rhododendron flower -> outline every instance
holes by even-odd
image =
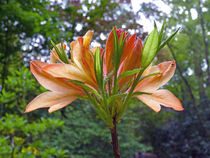
[[[115,141],[117,137],[116,130],[116,125],[126,111],[128,105],[132,97],[136,97],[156,112],[160,111],[161,105],[172,108],[178,111],[184,110],[180,102],[170,91],[163,89],[158,89],[170,80],[174,74],[176,66],[176,64],[174,60],[161,63],[156,66],[152,66],[152,62],[156,54],[176,33],[172,34],[166,41],[162,42],[163,32],[164,28],[158,33],[157,28],[154,29],[147,39],[144,45],[142,43],[140,38],[135,36],[136,34],[130,36],[128,33],[121,29],[113,28],[108,37],[105,50],[99,47],[90,48],[91,39],[93,35],[93,31],[88,31],[85,35],[70,43],[70,48],[71,58],[69,59],[65,53],[66,45],[61,42],[61,44],[56,45],[52,42],[54,47],[51,52],[50,59],[50,64],[45,63],[37,60],[31,61],[31,71],[40,84],[50,91],[48,91],[38,96],[27,105],[25,113],[30,112],[39,108],[49,107],[49,112],[52,112],[62,108],[68,105],[79,97],[83,97],[91,102],[99,117],[104,120],[111,131],[113,143],[113,149],[115,153],[119,158],[119,151],[118,146]]]
[[[158,90],[158,89],[170,80],[174,74],[176,66],[174,59],[173,61],[165,62],[162,63],[156,66],[149,66],[144,72],[142,76],[144,76],[143,77],[152,73],[158,72],[161,73],[154,76],[149,77],[139,82],[135,89],[135,91],[146,92],[151,94],[152,95],[148,95],[144,94],[136,96],[136,97],[155,111],[158,112],[160,111],[160,105],[173,108],[175,110],[179,111],[183,110],[182,105],[178,99],[169,91],[164,89]]]
[[[87,96],[86,92],[90,94],[93,93],[100,99],[104,97],[99,97],[101,92],[100,88],[101,86],[100,80],[108,79],[103,88],[106,94],[106,102],[111,100],[110,104],[118,102],[117,104],[122,104],[126,94],[128,94],[135,79],[141,68],[143,45],[139,37],[136,38],[136,34],[129,36],[128,33],[123,30],[114,28],[111,32],[108,38],[105,51],[104,53],[102,48],[89,48],[89,47],[93,33],[93,31],[88,31],[84,37],[80,37],[75,41],[70,44],[71,52],[71,59],[66,60],[57,54],[60,53],[66,49],[66,44],[59,44],[52,50],[50,58],[50,64],[35,60],[31,62],[31,70],[33,74],[42,86],[50,90],[50,92],[45,92],[34,99],[26,108],[26,112],[29,112],[39,108],[49,107],[49,113],[64,107],[72,102],[79,96]],[[177,110],[183,110],[182,106],[178,99],[173,94],[167,90],[157,90],[170,80],[174,73],[176,66],[174,59],[173,61],[161,63],[157,66],[148,66],[142,73],[141,78],[133,91],[136,95],[136,92],[141,92],[136,97],[157,112],[160,110],[160,104]],[[97,74],[97,70],[101,70],[101,79]],[[120,112],[120,107],[115,107],[116,112]],[[96,64],[100,64],[100,68],[98,69]],[[99,105],[101,110],[104,106]],[[98,104],[106,104],[101,102],[97,103]],[[116,92],[112,91],[116,88]],[[116,77],[114,74],[115,71]]]

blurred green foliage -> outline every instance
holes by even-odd
[[[29,122],[24,117],[16,115],[10,114],[6,114],[5,116],[1,118],[0,123],[0,127],[1,135],[0,140],[1,144],[0,151],[0,156],[3,157],[18,157],[22,158],[29,157],[38,157],[36,156],[46,157],[46,158],[50,156],[53,157],[53,156],[64,157],[66,156],[66,151],[56,147],[55,148],[46,146],[46,143],[41,140],[40,141],[40,136],[44,133],[49,131],[50,130],[58,130],[58,129],[63,127],[64,123],[64,122],[58,119],[42,118],[43,119],[37,121]]]
[[[64,157],[77,158],[90,158],[97,157],[108,158],[112,157],[112,152],[110,132],[103,121],[96,118],[96,113],[87,102],[80,100],[75,101],[65,109],[59,111],[52,114],[48,114],[46,109],[41,109],[27,114],[23,114],[26,105],[35,97],[39,94],[45,91],[34,78],[29,69],[29,61],[35,59],[45,61],[49,60],[50,44],[51,39],[57,42],[61,40],[71,42],[75,37],[83,35],[87,30],[91,29],[95,31],[93,39],[100,43],[104,48],[105,42],[100,36],[107,36],[113,26],[122,27],[133,30],[139,36],[144,39],[147,34],[137,22],[140,18],[139,14],[125,8],[131,3],[116,3],[103,0],[98,0],[94,3],[86,0],[81,3],[78,1],[65,1],[68,3],[58,3],[57,1],[37,0],[0,0],[0,36],[0,157],[5,158],[9,157],[14,158],[41,158],[60,158]],[[169,29],[168,32],[175,30],[178,24],[182,27],[181,31],[170,44],[159,52],[155,63],[173,59],[176,59],[177,67],[177,71],[173,78],[166,87],[171,91],[180,99],[186,109],[182,112],[175,112],[170,109],[163,108],[161,112],[157,114],[137,100],[133,100],[128,111],[119,124],[118,129],[120,149],[122,157],[132,157],[135,152],[152,152],[161,158],[205,158],[210,157],[210,109],[209,100],[210,92],[208,66],[206,55],[209,56],[209,32],[209,1],[200,1],[163,0],[164,3],[171,6],[171,14],[166,14],[160,11],[154,3],[146,3],[142,4],[140,12],[147,16],[147,18],[155,18],[160,22],[165,18]],[[196,11],[198,15],[196,18],[192,17],[192,10]],[[205,40],[208,43],[206,48]],[[77,28],[81,25],[81,29]]]

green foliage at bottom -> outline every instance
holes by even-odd
[[[43,134],[49,130],[56,130],[59,128],[63,127],[64,123],[64,122],[58,119],[43,118],[40,120],[35,122],[29,122],[22,116],[15,115],[11,114],[6,114],[5,116],[0,119],[0,134],[1,132],[0,141],[0,157],[5,158],[9,157],[28,158],[42,157],[45,158],[56,156],[63,158],[66,156],[66,151],[56,147],[49,147],[45,146],[45,143],[40,139]]]
[[[103,120],[96,118],[96,114],[89,104],[83,101],[77,100],[70,106],[65,109],[65,113],[67,118],[63,118],[64,124],[60,131],[49,131],[48,133],[51,137],[44,136],[42,140],[45,142],[51,142],[46,146],[55,147],[58,145],[61,148],[66,150],[68,157],[75,158],[92,158],[96,157],[109,158],[113,156],[113,151],[112,151],[110,130],[106,125]],[[144,145],[146,144],[141,143],[141,137],[137,138],[133,133],[137,125],[135,123],[137,120],[134,113],[130,111],[118,125],[120,148],[122,157],[128,157],[133,155],[137,151],[150,151],[153,149],[149,146]],[[61,113],[56,111],[53,115],[53,117],[62,118]]]

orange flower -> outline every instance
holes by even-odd
[[[140,63],[139,56],[141,56],[141,52],[143,47],[141,41],[139,37],[135,42],[136,35],[129,36],[128,32],[123,31],[125,30],[118,29],[115,27],[116,34],[118,39],[118,43],[119,43],[121,38],[126,40],[125,41],[121,54],[122,54],[121,56],[120,63],[125,62],[127,62],[123,68],[125,72],[125,69],[129,69],[128,67],[129,66],[131,66],[130,69],[134,68],[136,68],[135,65],[136,63],[137,65]],[[111,72],[113,69],[113,57],[116,52],[115,53],[114,46],[114,37],[113,30],[112,30],[109,35],[108,39],[107,40],[106,46],[105,59],[107,74]],[[137,62],[135,63],[130,63],[130,58],[136,56]],[[131,64],[129,65],[128,63],[129,63]],[[127,35],[127,39],[126,37]]]
[[[128,32],[115,28],[109,33],[104,54],[102,48],[89,48],[89,47],[93,33],[93,31],[88,31],[83,37],[79,37],[76,41],[71,42],[70,46],[71,50],[71,59],[68,59],[65,53],[66,45],[62,43],[55,46],[51,53],[50,60],[50,64],[35,60],[31,62],[31,71],[41,85],[50,91],[42,94],[37,97],[31,102],[28,105],[25,112],[29,112],[40,108],[49,107],[49,113],[64,107],[69,104],[80,96],[87,97],[92,104],[99,115],[107,124],[111,128],[113,127],[112,118],[115,117],[117,121],[122,117],[131,98],[134,96],[146,104],[156,112],[160,111],[160,105],[173,108],[173,109],[178,111],[183,110],[182,105],[178,99],[168,90],[159,90],[159,88],[169,81],[174,74],[176,66],[175,61],[164,62],[156,66],[146,66],[151,62],[160,46],[158,40],[160,39],[156,29],[152,32],[148,38],[149,44],[145,44],[144,49],[140,38],[136,37],[136,35],[129,36]],[[61,63],[56,63],[57,61]]]
[[[77,95],[84,95],[84,93],[82,89],[70,83],[64,82],[67,80],[63,78],[57,78],[47,73],[42,70],[44,66],[47,66],[47,64],[43,62],[37,60],[33,60],[32,62],[31,60],[31,71],[35,77],[42,86],[51,91],[45,92],[43,93],[38,96],[32,101],[28,104],[26,108],[25,113],[41,108],[50,107],[48,112],[52,112],[62,108],[69,104],[75,100]]]
[[[167,62],[162,63],[157,66],[150,66],[145,70],[141,76],[140,81],[134,89],[134,93],[137,92],[141,92],[141,95],[137,95],[136,97],[155,111],[157,112],[160,111],[160,105],[164,105],[164,106],[173,108],[175,110],[179,111],[183,110],[182,104],[180,102],[170,91],[166,90],[157,90],[162,86],[169,81],[172,77],[175,71],[176,65],[174,59],[173,61]],[[143,49],[142,43],[139,37],[135,41],[135,35],[129,36],[126,37],[125,42],[123,47],[122,56],[120,62],[120,66],[118,72],[118,77],[122,74],[127,71],[137,69],[137,68],[141,69],[141,56]],[[108,73],[113,70],[113,57],[115,52],[114,47],[115,47],[114,40],[114,35],[112,30],[109,36],[107,41],[106,48],[106,67]],[[127,87],[128,93],[131,88],[131,84],[136,77],[135,75],[131,75],[120,79],[119,83],[119,87],[120,87],[119,91],[123,92],[121,88],[125,88],[127,83]],[[121,36],[125,37],[128,33],[119,29],[115,29],[118,43],[120,40]],[[144,77],[153,73],[157,73],[156,75],[152,75],[147,78]]]
[[[70,45],[71,49],[71,64],[50,64],[44,67],[43,70],[44,71],[50,74],[55,77],[63,77],[72,80],[77,80],[86,83],[95,88],[97,88],[97,85],[94,73],[94,63],[93,58],[90,52],[89,47],[90,42],[93,34],[93,31],[88,31],[85,35],[84,37],[80,37],[75,41],[77,42],[73,41]]]
[[[39,95],[27,105],[25,112],[30,112],[39,108],[49,107],[49,112],[53,112],[66,106],[75,100],[79,96],[85,97],[91,102],[99,117],[100,118],[105,121],[111,132],[113,149],[116,157],[120,157],[117,135],[116,125],[126,111],[128,104],[132,97],[136,97],[155,111],[159,112],[161,108],[161,105],[172,108],[178,111],[184,110],[180,102],[170,91],[159,88],[169,81],[174,74],[176,66],[175,61],[163,62],[156,66],[151,65],[152,61],[159,50],[164,47],[167,42],[175,35],[177,31],[169,37],[166,41],[162,42],[163,33],[165,21],[159,34],[156,27],[147,38],[143,48],[140,38],[136,39],[136,35],[129,36],[128,32],[115,28],[110,32],[106,45],[105,54],[102,48],[94,48],[90,49],[89,47],[93,33],[93,31],[89,31],[82,37],[80,37],[75,41],[70,44],[71,52],[71,59],[68,58],[65,52],[66,45],[62,43],[56,46],[52,41],[54,48],[51,53],[50,60],[50,64],[35,60],[31,62],[31,71],[40,84],[50,91]]]
[[[154,110],[154,111],[159,112],[161,108],[160,105],[173,108],[175,110],[179,111],[183,110],[183,108],[181,102],[169,91],[164,89],[158,90],[159,88],[165,84],[171,79],[174,74],[176,67],[175,61],[173,60],[174,61],[164,62],[156,66],[152,66],[150,65],[144,72],[142,76],[143,77],[152,73],[160,73],[160,74],[146,78],[139,82],[134,91],[137,92],[144,92],[151,93],[151,95],[144,94],[136,96],[137,98]]]
[[[71,83],[66,81],[71,80],[75,80],[83,82],[87,84],[92,87],[97,88],[94,72],[94,62],[89,50],[89,46],[91,38],[93,34],[93,31],[88,31],[84,37],[78,38],[76,42],[71,42],[71,53],[72,57],[71,64],[65,64],[58,55],[55,49],[52,50],[50,58],[50,64],[35,60],[31,62],[31,71],[40,84],[47,89],[51,91],[46,92],[38,96],[32,101],[28,105],[26,108],[25,113],[30,112],[39,108],[50,107],[48,112],[52,112],[62,108],[69,104],[77,98],[77,96],[84,96],[85,94],[83,90],[79,87]],[[61,50],[60,45],[57,45],[58,49]],[[62,63],[56,63],[56,60],[60,61]],[[64,49],[67,47],[63,44]]]

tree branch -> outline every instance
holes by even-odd
[[[200,19],[200,23],[202,31],[202,35],[205,51],[205,58],[207,65],[207,73],[208,77],[207,81],[207,85],[210,85],[210,67],[209,63],[208,50],[208,44],[206,40],[206,33],[205,35],[206,31],[204,26],[204,22],[201,8],[201,2],[202,1],[198,0],[199,3],[198,8],[198,12]]]

